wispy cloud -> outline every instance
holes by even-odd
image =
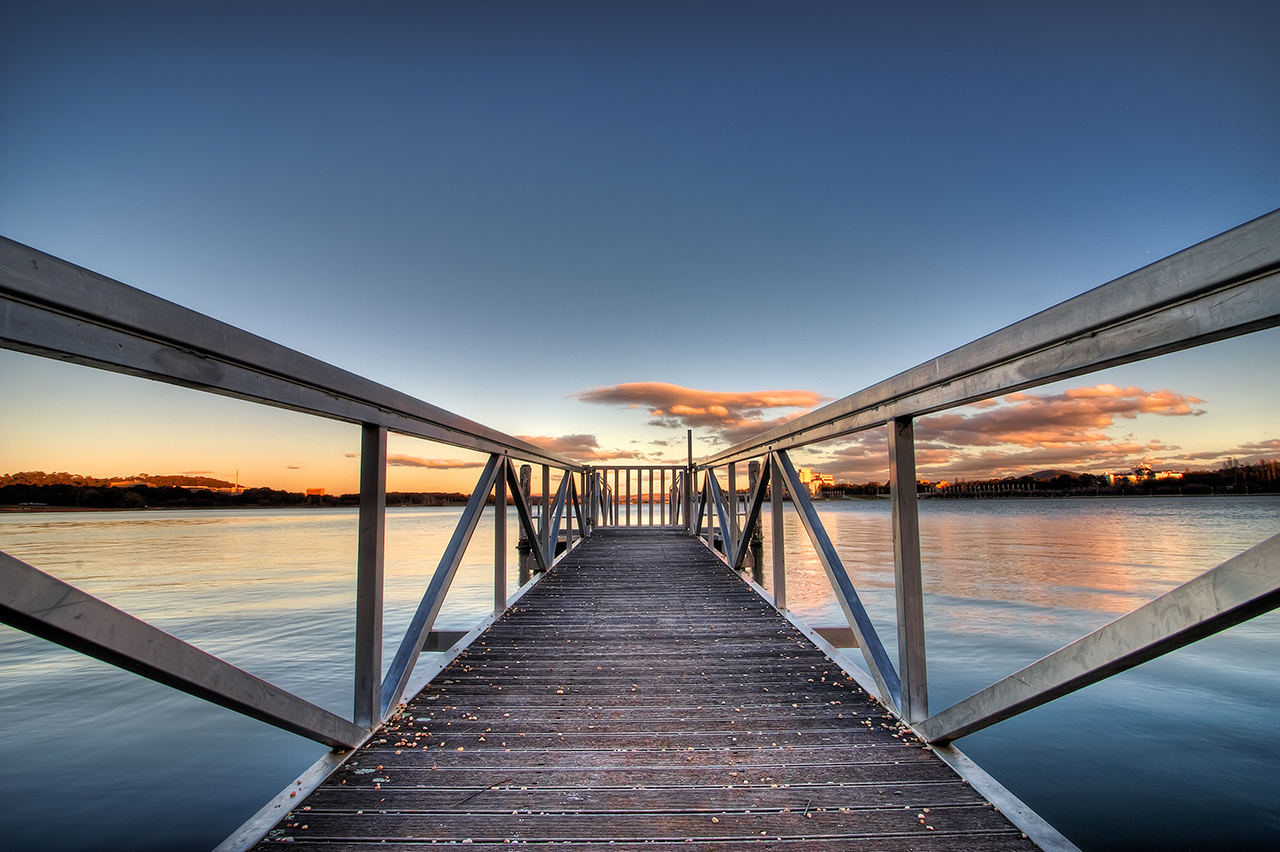
[[[388,466],[418,468],[436,470],[470,469],[483,467],[486,462],[478,460],[472,461],[456,459],[436,459],[417,457],[400,454],[388,454],[387,461]]]
[[[1103,385],[1071,389],[1057,395],[1012,394],[959,410],[919,418],[916,427],[917,470],[922,478],[980,477],[1021,475],[1048,468],[1102,471],[1122,468],[1143,461],[1171,462],[1180,448],[1157,440],[1139,441],[1130,434],[1118,437],[1108,433],[1120,420],[1131,420],[1142,414],[1171,417],[1202,416],[1201,399],[1169,390],[1146,391],[1140,388]],[[828,456],[813,463],[841,478],[856,481],[885,478],[887,470],[887,440],[883,430],[871,430],[830,450]]]
[[[523,440],[558,454],[574,459],[588,461],[600,461],[622,459],[645,459],[645,454],[632,450],[606,450],[599,443],[594,434],[572,434],[563,436],[516,436]]]
[[[734,443],[791,420],[827,399],[817,392],[805,390],[777,390],[746,392],[724,392],[700,390],[663,382],[636,382],[591,389],[574,394],[575,398],[587,403],[641,408],[648,411],[650,425],[672,428],[707,428],[719,441]],[[780,409],[800,409],[777,417],[767,417],[766,412]]]
[[[1224,462],[1229,459],[1235,459],[1247,462],[1257,461],[1259,458],[1280,455],[1280,438],[1254,442],[1248,442],[1220,451],[1205,451],[1175,455],[1172,460],[1191,462]]]

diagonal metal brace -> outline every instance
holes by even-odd
[[[507,481],[509,486],[508,496],[515,506],[520,525],[528,542],[540,542],[532,517],[532,514],[528,500],[522,489],[515,469],[508,459],[505,465]],[[540,571],[548,571],[548,563],[540,546],[534,546],[529,549],[534,555]]]
[[[707,468],[707,481],[711,494],[712,502],[718,518],[722,537],[725,544],[726,556],[731,556],[731,549],[732,545],[724,498],[717,479],[710,468]]]
[[[917,724],[914,728],[930,742],[949,742],[1145,662],[1280,606],[1280,534],[1263,542],[1072,643]]]
[[[881,698],[892,702],[895,708],[901,707],[901,686],[899,677],[821,521],[785,450],[773,453],[773,460],[785,481],[795,506],[851,628],[854,632],[867,665],[881,692]]]
[[[0,552],[0,620],[11,626],[218,705],[335,748],[354,748],[364,741],[369,731],[243,670],[7,554]]]
[[[734,543],[730,565],[735,570],[740,570],[743,559],[747,550],[747,544],[759,520],[767,487],[768,476],[760,476],[757,482],[755,490],[749,495],[747,503],[747,510],[742,527],[739,531],[738,541]]]
[[[489,495],[502,467],[507,464],[504,457],[493,454],[486,465],[447,546],[409,625],[383,682],[381,697],[382,719],[394,709],[402,697],[407,682],[442,604],[469,542],[479,522]]]

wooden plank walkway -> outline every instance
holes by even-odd
[[[1037,848],[888,714],[699,542],[678,533],[660,530],[600,530],[559,565],[255,848],[266,849],[281,841],[333,851],[452,842],[484,847],[523,843],[571,843],[576,848],[719,850],[776,845],[791,850],[1028,850]]]

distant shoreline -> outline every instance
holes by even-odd
[[[98,507],[0,505],[0,514],[26,514],[127,512],[131,513],[189,511],[256,511],[269,510],[320,511],[340,509],[349,510],[359,508],[353,505],[281,504],[264,505],[252,504],[212,506]],[[920,502],[974,502],[1040,500],[1099,500],[1221,498],[1237,498],[1279,496],[1280,492],[1218,492],[1210,494],[1128,493],[1057,495],[1034,496],[1030,495],[1006,496],[943,497],[919,495]],[[889,495],[855,495],[847,497],[830,499],[816,498],[813,503],[870,502],[889,501]],[[406,508],[459,508],[466,505],[460,502],[437,505],[387,504],[387,509]],[[788,496],[783,502],[792,503]]]
[[[276,504],[270,505],[240,504],[238,505],[203,506],[109,507],[37,506],[18,506],[10,505],[0,506],[0,514],[86,513],[123,512],[218,511],[242,511],[287,510],[308,511],[341,509],[348,510],[359,509],[354,505],[320,505]],[[406,508],[421,509],[465,507],[466,503],[449,503],[437,505],[388,504],[386,508],[391,509]]]

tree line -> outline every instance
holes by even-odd
[[[86,509],[199,508],[319,506],[359,506],[359,494],[315,495],[263,487],[247,488],[237,492],[211,490],[230,487],[230,482],[199,488],[159,482],[190,477],[147,477],[144,483],[125,486],[110,486],[110,481],[62,473],[24,472],[19,474],[0,475],[0,506],[39,506]],[[386,498],[388,506],[439,506],[465,504],[469,495],[455,492],[388,492]]]
[[[1113,482],[1105,475],[1065,473],[1039,479],[1034,475],[976,480],[948,484],[945,488],[926,481],[918,483],[918,492],[942,496],[971,497],[1064,496],[1145,494],[1167,495],[1280,493],[1280,461],[1264,459],[1252,464],[1240,464],[1234,461],[1217,470],[1184,472],[1181,476],[1161,478],[1139,476]],[[873,481],[859,484],[842,482],[821,486],[821,496],[827,497],[883,495],[889,493],[889,484]]]

